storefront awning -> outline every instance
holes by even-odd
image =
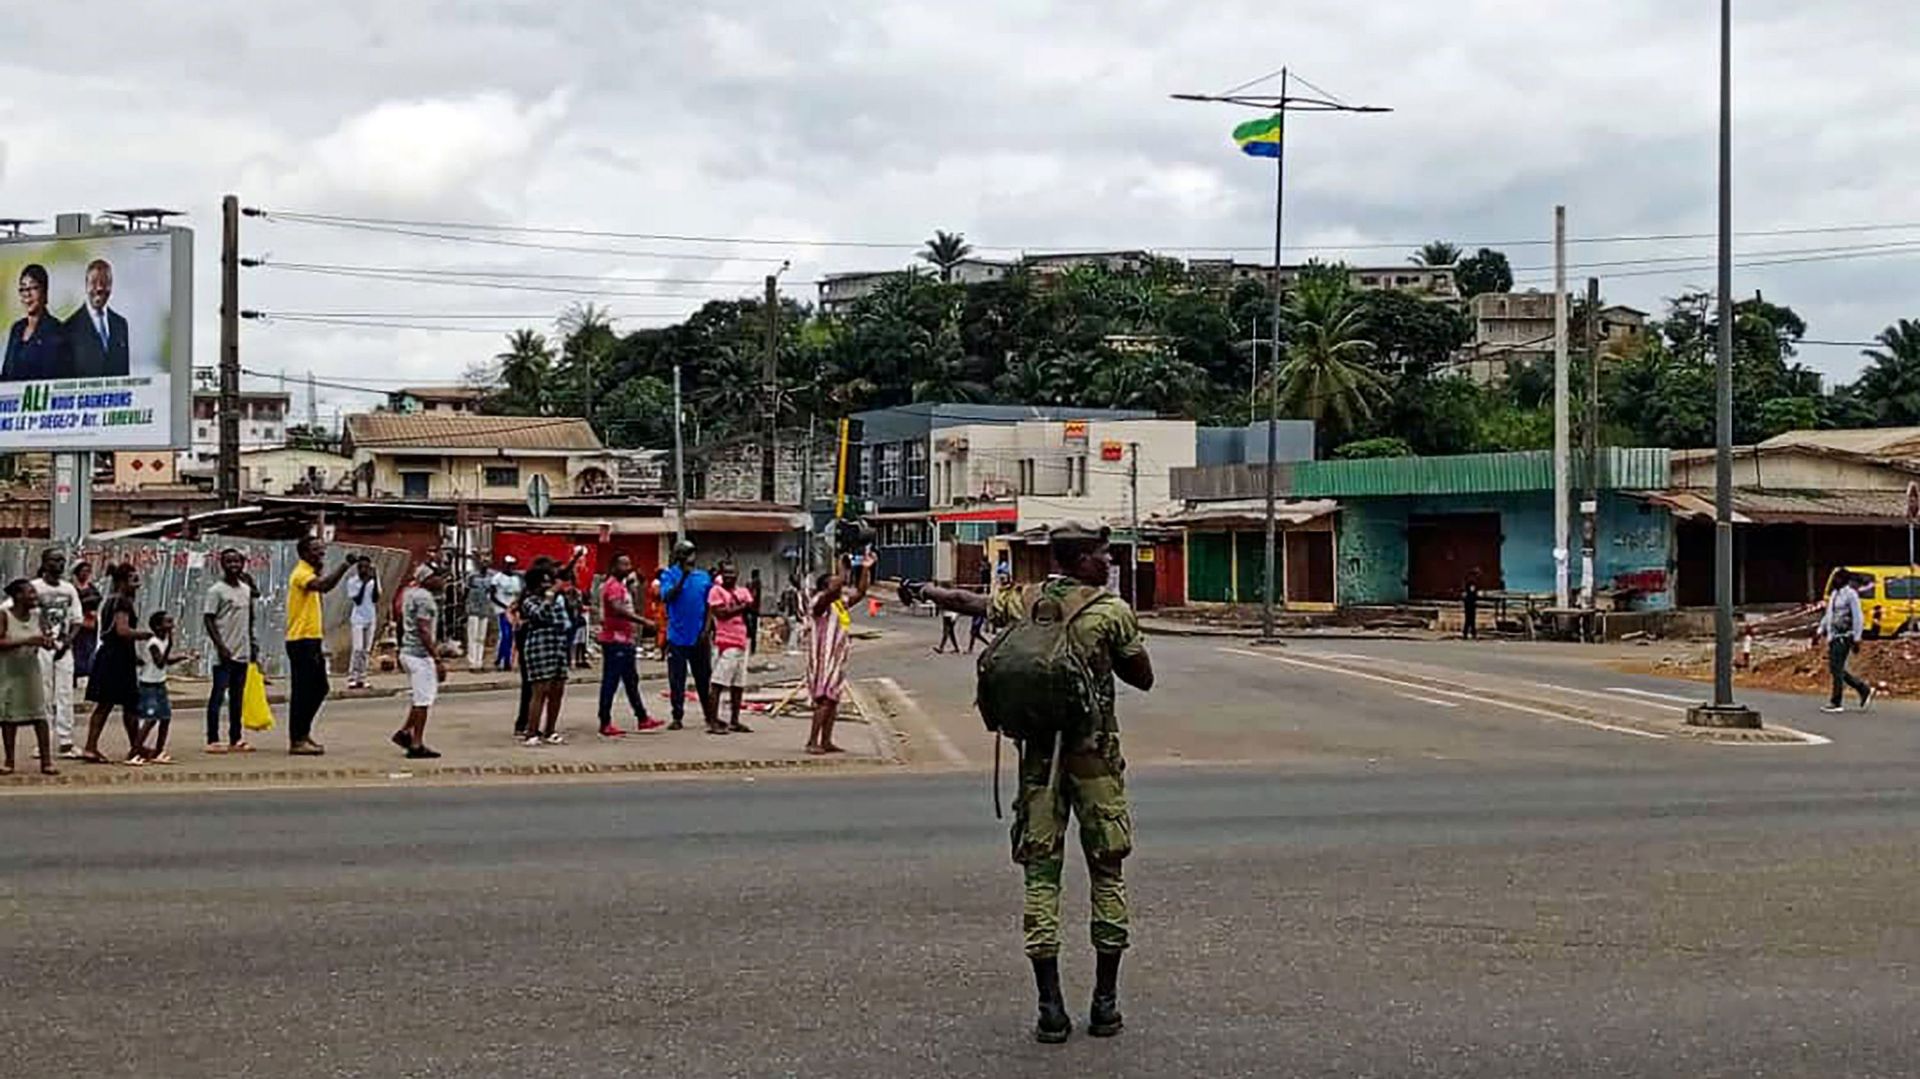
[[[1147,527],[1166,527],[1194,529],[1230,530],[1263,527],[1266,519],[1266,505],[1264,499],[1246,499],[1197,504],[1190,508],[1166,514],[1156,515],[1142,524]],[[1333,500],[1276,501],[1274,518],[1283,527],[1304,524],[1337,512],[1340,504]]]
[[[1817,526],[1897,526],[1906,524],[1906,496],[1902,490],[1766,490],[1735,488],[1732,500],[1734,524],[1803,524]],[[1650,504],[1664,506],[1679,518],[1713,521],[1716,515],[1713,491],[1689,488],[1655,492],[1642,492],[1635,495]]]

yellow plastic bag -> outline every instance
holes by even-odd
[[[257,665],[249,665],[243,699],[242,720],[243,726],[249,731],[267,731],[274,727],[274,719],[268,700],[263,673]]]

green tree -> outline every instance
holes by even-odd
[[[1456,283],[1462,295],[1468,298],[1481,294],[1511,291],[1514,279],[1511,266],[1505,254],[1483,246],[1473,255],[1459,260],[1456,264]]]
[[[1385,379],[1368,364],[1375,345],[1364,336],[1360,309],[1346,284],[1345,273],[1303,273],[1287,310],[1286,357],[1277,371],[1279,405],[1284,415],[1314,420],[1326,442],[1336,444],[1370,421],[1389,395]]]
[[[1432,241],[1415,250],[1409,260],[1415,265],[1426,267],[1450,267],[1459,262],[1462,252],[1458,245],[1443,241]]]
[[[928,240],[919,257],[937,267],[940,282],[946,283],[951,281],[953,268],[972,254],[972,247],[965,242],[964,234],[936,230],[934,236]]]
[[[1875,336],[1880,347],[1862,352],[1868,364],[1851,388],[1848,396],[1864,404],[1876,425],[1897,426],[1920,424],[1920,321],[1901,319]]]
[[[1337,459],[1396,458],[1414,456],[1414,451],[1404,438],[1387,436],[1345,443],[1332,450],[1330,457]]]
[[[496,355],[495,383],[499,389],[484,402],[488,411],[513,415],[549,415],[549,394],[552,382],[553,353],[544,336],[533,329],[520,329],[509,334],[506,350]]]

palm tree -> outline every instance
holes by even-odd
[[[1862,351],[1869,363],[1853,386],[1853,392],[1873,409],[1877,424],[1884,426],[1912,425],[1920,422],[1920,321],[1902,319],[1877,334],[1881,348]]]
[[[1278,405],[1286,415],[1315,420],[1328,444],[1335,444],[1373,416],[1375,407],[1390,395],[1384,377],[1363,362],[1374,353],[1375,344],[1364,338],[1360,309],[1348,288],[1318,283],[1309,288],[1304,282],[1291,303],[1286,358],[1278,370]]]
[[[1423,245],[1414,252],[1409,261],[1415,265],[1427,267],[1446,267],[1455,266],[1463,253],[1457,245],[1443,241],[1434,241]]]
[[[934,236],[926,242],[925,250],[920,253],[919,258],[936,266],[942,283],[950,283],[954,267],[971,255],[973,248],[965,242],[963,233],[952,233],[936,230]]]
[[[508,348],[494,357],[498,363],[498,385],[490,403],[496,410],[511,414],[540,415],[545,413],[553,358],[552,351],[545,337],[536,331],[522,328],[508,335]]]

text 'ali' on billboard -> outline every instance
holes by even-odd
[[[0,303],[0,325],[6,328],[0,371],[0,450],[170,449],[186,446],[191,367],[191,230],[162,228],[51,237],[10,238],[0,242],[0,279],[11,287]]]

